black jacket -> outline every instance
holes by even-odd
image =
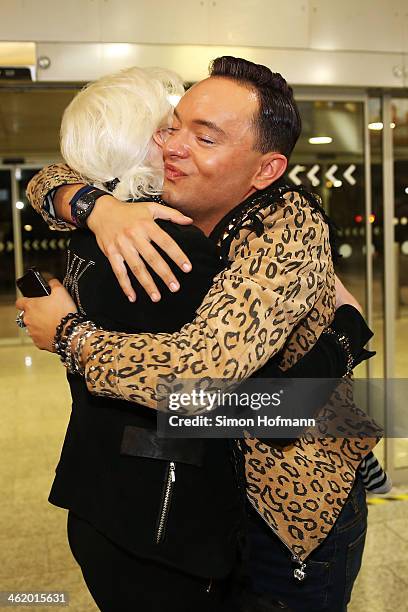
[[[155,559],[202,577],[221,578],[229,573],[236,559],[243,496],[237,488],[229,440],[162,440],[156,436],[156,411],[133,403],[91,395],[81,377],[68,376],[73,400],[70,421],[49,499],[51,503],[71,510],[126,550],[144,558]],[[193,265],[193,272],[186,274],[173,268],[180,282],[181,290],[173,294],[156,278],[163,298],[155,305],[135,281],[136,303],[130,303],[121,290],[107,260],[98,247],[94,236],[86,231],[73,232],[69,250],[66,283],[73,296],[91,320],[108,330],[132,332],[175,332],[193,318],[195,311],[222,265],[216,246],[195,227],[182,227],[166,222],[159,222],[188,255]],[[175,483],[171,465],[175,462]]]

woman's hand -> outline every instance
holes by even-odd
[[[340,280],[336,274],[335,279],[336,303],[336,310],[343,305],[348,304],[354,307],[362,314],[363,310],[361,306],[354,296],[348,291]]]
[[[95,234],[99,246],[108,259],[122,289],[130,301],[135,301],[136,295],[129,278],[125,264],[125,261],[136,278],[154,302],[159,301],[161,297],[160,293],[145,265],[147,262],[173,293],[179,289],[179,283],[168,265],[157,251],[154,245],[158,246],[185,272],[189,272],[192,267],[190,261],[174,240],[155,223],[155,219],[168,220],[181,225],[187,225],[192,223],[192,219],[173,209],[153,202],[123,203],[108,194],[98,199],[92,212],[87,221],[88,228]]]
[[[24,322],[28,331],[35,345],[40,349],[54,352],[53,342],[57,328],[62,318],[71,312],[77,312],[77,308],[70,295],[63,286],[57,279],[51,279],[49,282],[51,289],[51,296],[35,298],[19,298],[16,302],[16,306],[20,311],[24,311]]]

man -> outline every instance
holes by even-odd
[[[334,316],[334,280],[328,233],[318,206],[306,196],[281,187],[271,188],[283,175],[290,154],[300,133],[300,119],[290,90],[284,80],[264,67],[233,58],[219,58],[213,65],[210,78],[193,87],[182,99],[176,110],[174,123],[163,149],[166,175],[163,197],[165,201],[193,217],[196,225],[221,245],[231,261],[230,267],[217,276],[215,283],[197,313],[197,318],[176,334],[139,334],[135,338],[105,333],[87,340],[80,356],[86,368],[86,381],[91,392],[132,399],[151,408],[157,408],[157,386],[177,377],[186,379],[204,376],[241,380],[248,377],[284,348],[281,366],[285,370],[308,352]],[[301,569],[306,558],[328,534],[327,524],[333,525],[352,488],[358,464],[371,447],[368,443],[346,464],[341,443],[334,442],[329,455],[317,438],[274,450],[256,440],[247,440],[246,470],[250,501],[265,521],[295,555]],[[41,348],[50,348],[56,324],[67,311],[50,298],[50,309],[34,323],[31,313],[27,318],[33,338]],[[103,196],[89,218],[89,227],[95,231],[100,244],[106,244],[106,232],[99,229],[112,220],[112,206],[120,206]],[[45,182],[32,184],[30,192],[40,209],[44,196],[63,183],[79,183],[78,176],[64,172],[57,180],[48,172]],[[126,259],[139,274],[141,282],[155,302],[158,291],[134,254]],[[115,249],[110,255],[129,299],[135,299],[124,276],[123,260]],[[78,189],[78,185],[57,194],[56,205],[60,215]],[[315,474],[318,485],[311,487],[309,471],[314,470],[319,452],[327,461],[328,469]],[[310,504],[302,506],[302,521],[310,523],[305,530],[290,509],[301,505],[304,488]],[[146,235],[139,253],[154,267],[151,246],[146,247],[153,233]],[[115,359],[108,377],[102,366],[108,348]],[[282,482],[288,483],[283,506],[279,492]],[[174,281],[166,269],[160,269],[170,286]],[[336,490],[336,500],[331,500],[328,492]],[[305,484],[301,493],[295,481]],[[136,213],[146,216],[146,207]],[[352,580],[360,566],[357,560]],[[321,609],[311,600],[311,609]],[[139,365],[129,372],[131,362]],[[130,251],[126,243],[121,252]]]

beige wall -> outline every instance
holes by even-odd
[[[0,0],[1,17],[0,24],[0,40],[27,40],[55,42],[123,42],[165,44],[198,44],[272,47],[329,50],[353,50],[400,53],[408,53],[408,3],[404,0],[274,0]]]
[[[195,80],[203,76],[209,59],[218,54],[221,47],[231,54],[241,54],[272,66],[286,74],[292,83],[305,84],[399,87],[408,86],[408,2],[404,0],[239,0],[0,0],[0,41],[32,41],[37,43],[37,56],[46,55],[51,58],[51,68],[37,71],[38,80],[87,80],[120,67],[137,63],[141,65],[156,64],[177,68],[187,80]]]

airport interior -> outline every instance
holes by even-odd
[[[337,226],[340,260],[336,269],[340,278],[361,304],[374,336],[368,347],[377,355],[355,369],[356,378],[386,382],[366,406],[387,423],[406,408],[406,397],[394,398],[386,390],[390,380],[408,380],[408,207],[408,5],[406,0],[286,0],[69,0],[0,0],[0,408],[1,416],[0,443],[0,591],[63,591],[69,593],[70,608],[75,612],[92,612],[98,610],[70,553],[66,537],[66,512],[47,501],[70,413],[69,389],[57,356],[36,350],[26,332],[15,325],[16,280],[32,265],[62,280],[69,233],[51,230],[30,206],[25,192],[29,180],[45,165],[62,160],[59,150],[59,129],[63,110],[86,83],[129,66],[161,66],[179,72],[187,87],[206,77],[209,61],[223,54],[242,57],[279,71],[293,87],[302,119],[302,133],[288,165],[287,178],[295,186],[302,186],[320,195],[325,209]],[[408,435],[402,425],[381,441],[375,453],[394,483],[390,493],[368,496],[368,530],[362,565],[348,609],[352,612],[401,612],[408,609]]]

